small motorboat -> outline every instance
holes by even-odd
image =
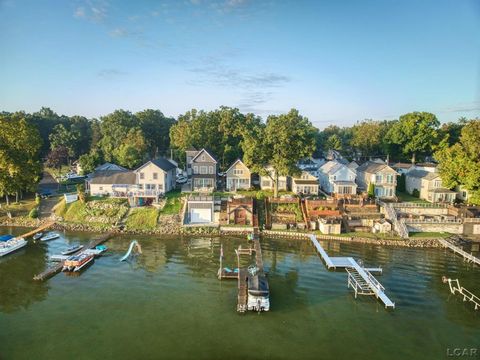
[[[33,235],[33,240],[37,240],[39,239],[44,235],[42,234],[44,233],[40,232]]]
[[[40,238],[40,240],[44,242],[47,241],[53,240],[58,238],[61,236],[57,233],[48,233],[48,234]]]
[[[248,277],[248,294],[247,309],[260,312],[261,311],[269,311],[269,305],[270,307],[269,298],[269,287],[268,282],[264,274],[256,274],[256,275]]]
[[[94,256],[82,253],[82,254],[72,256],[66,259],[63,266],[62,271],[69,271],[78,272],[88,264],[94,260]]]
[[[22,248],[27,245],[27,241],[23,238],[15,238],[13,237],[9,240],[0,242],[0,257],[4,256]]]
[[[69,255],[76,252],[84,247],[82,246],[84,245],[80,245],[76,244],[78,245],[74,245],[66,249],[66,250],[60,253],[63,255]]]

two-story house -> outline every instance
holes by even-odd
[[[273,190],[274,188],[274,181],[271,179],[275,179],[275,171],[272,166],[268,166],[265,168],[266,172],[270,175],[260,175],[260,188],[263,190]],[[278,176],[278,182],[277,186],[279,191],[287,191],[288,189],[288,177],[286,176]]]
[[[129,170],[119,167],[110,166],[107,171],[101,168],[90,175],[86,182],[87,191],[93,196],[108,196],[124,198],[128,198],[132,206],[148,204],[153,201],[158,202],[161,195],[174,189],[176,184],[176,166],[167,159],[162,158],[149,161],[135,170]]]
[[[367,191],[370,184],[374,184],[375,188],[375,196],[378,198],[383,198],[392,199],[396,197],[397,172],[385,163],[368,161],[357,167],[357,182],[360,188]]]
[[[415,169],[410,171],[406,175],[406,190],[409,194],[413,194],[415,190],[418,191],[419,198],[433,203],[444,202],[451,203],[455,200],[457,193],[449,189],[443,187],[441,178],[439,172],[432,172],[424,170]]]
[[[319,176],[319,181],[321,186],[324,191],[330,194],[334,194],[339,196],[350,195],[355,195],[357,191],[357,184],[355,183],[356,175],[356,171],[343,163],[333,160],[334,161],[329,161],[320,167]]]
[[[218,160],[209,152],[205,149],[201,149],[191,160],[191,190],[194,191],[209,192],[214,191],[217,187]]]
[[[248,167],[239,159],[234,162],[226,172],[226,191],[246,190],[251,187],[251,173]]]
[[[302,171],[300,176],[292,176],[292,191],[295,193],[300,194],[318,195],[319,187],[318,177],[307,171]]]
[[[197,155],[199,151],[194,148],[188,148],[190,149],[186,150],[186,169],[187,177],[190,179],[192,175],[192,169],[191,165],[192,163],[192,159]]]

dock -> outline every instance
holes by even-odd
[[[247,269],[243,268],[239,269],[238,276],[238,285],[237,308],[237,312],[241,313],[245,313],[247,310],[247,302],[248,298],[247,291],[247,277],[248,273]]]
[[[367,268],[359,264],[353,257],[330,257],[326,252],[318,241],[315,235],[309,235],[310,239],[317,250],[328,269],[337,269],[342,268],[346,270],[348,274],[347,286],[355,291],[355,298],[359,295],[373,295],[383,303],[386,309],[395,309],[395,303],[391,301],[385,293],[385,289],[377,279],[372,274],[371,272],[382,273],[382,268]]]
[[[34,276],[33,280],[39,281],[43,281],[57,274],[62,270],[65,260],[60,260],[62,259],[58,258],[59,263],[47,269],[43,272]],[[76,253],[69,255],[72,256],[77,255],[87,250],[92,250],[97,246],[105,242],[113,236],[113,233],[107,233],[96,238],[90,241],[90,243],[81,249],[79,249]]]
[[[56,222],[54,221],[50,221],[43,224],[37,228],[24,234],[17,236],[19,238],[27,238],[36,234],[53,226]]]
[[[454,253],[459,255],[463,257],[464,261],[470,262],[480,266],[480,259],[468,253],[450,242],[446,240],[442,239],[438,239],[439,242],[446,248],[448,248],[454,252]]]
[[[452,280],[454,279],[452,279],[444,277],[446,276],[442,277],[442,281],[449,284],[450,292],[454,295],[457,293],[463,296],[463,301],[466,302],[466,301],[471,302],[476,306],[474,306],[475,310],[476,310],[480,309],[480,298],[475,295],[460,285],[459,280],[457,279]]]

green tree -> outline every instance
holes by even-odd
[[[371,182],[370,182],[368,186],[367,193],[369,198],[374,198],[375,196],[375,184]]]
[[[265,126],[258,124],[252,127],[250,134],[246,136],[243,142],[244,160],[247,166],[251,167],[253,171],[271,178],[274,185],[274,196],[278,197],[278,177],[298,174],[300,172],[297,166],[298,160],[312,155],[315,149],[315,136],[316,130],[307,118],[300,115],[297,110],[293,109],[289,113],[276,116],[269,116]],[[273,168],[274,174],[269,173],[265,169],[269,165]]]
[[[438,162],[443,185],[448,188],[453,188],[458,185],[463,187],[469,191],[469,202],[473,204],[480,205],[480,120],[472,120],[462,128],[459,142],[449,146],[447,141],[442,142],[440,149],[435,153],[435,157]]]
[[[162,112],[158,110],[149,109],[136,113],[135,117],[139,120],[139,124],[144,134],[147,146],[147,151],[152,159],[159,154],[166,155],[170,147],[170,136],[169,138],[170,129],[175,122],[175,120],[164,116]]]
[[[102,155],[100,150],[96,148],[92,148],[92,149],[88,154],[84,154],[79,157],[79,162],[83,176],[90,173],[93,172],[96,167],[101,164],[103,160]]]
[[[362,156],[366,157],[383,154],[383,149],[384,139],[388,123],[380,121],[366,120],[356,124],[352,128],[352,137],[349,144],[358,152],[360,152]]]
[[[439,122],[435,115],[427,112],[413,112],[400,116],[399,121],[394,123],[386,135],[387,141],[400,146],[404,155],[410,156],[412,158],[412,162],[415,162],[417,155],[431,155],[440,141],[440,136],[438,128],[440,123]]]
[[[124,166],[129,168],[133,168],[138,166],[145,160],[145,156],[147,147],[142,131],[139,129],[131,129],[126,136],[122,141],[118,148],[114,152],[114,158],[119,165]]]
[[[338,134],[333,134],[327,139],[326,144],[326,149],[329,150],[335,150],[339,151],[342,150],[342,143],[341,139]]]

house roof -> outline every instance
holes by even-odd
[[[139,172],[138,171],[146,166],[151,163],[155,165],[161,169],[162,170],[166,172],[173,169],[178,167],[168,160],[164,158],[159,158],[157,159],[153,159],[147,162],[136,169],[135,172]]]
[[[249,172],[251,170],[245,165],[241,159],[237,159],[227,170],[226,172],[229,172],[230,170],[231,169],[238,163],[240,162],[244,167],[248,169]]]
[[[192,163],[202,152],[206,152],[217,164],[218,160],[214,155],[213,157],[212,152],[208,151],[208,150],[204,148],[199,151],[198,152],[192,159]]]
[[[376,173],[386,168],[391,169],[394,173],[394,170],[389,167],[386,163],[379,163],[371,161],[367,161],[361,165],[357,168],[357,172]]]
[[[331,160],[333,161],[329,161],[320,167],[320,170],[326,174],[332,174],[338,171],[341,167],[345,166],[345,165],[338,162],[339,161]]]
[[[403,163],[399,162],[394,164],[391,167],[395,169],[408,169],[414,165],[411,163]]]
[[[423,162],[425,163],[417,163],[416,166],[419,167],[431,167],[436,168],[438,165],[435,163],[427,162]]]
[[[426,179],[427,180],[432,180],[438,177],[440,177],[439,173],[434,173],[427,171],[423,170],[419,170],[415,169],[408,172],[407,176],[409,177]]]
[[[118,165],[110,163],[107,162],[95,168],[95,171],[127,171],[127,169]]]
[[[132,171],[122,171],[109,170],[105,171],[97,171],[92,174],[92,178],[89,180],[90,184],[136,184],[136,174]]]
[[[318,180],[310,179],[294,179],[292,180],[296,183],[294,184],[305,185],[319,185]]]
[[[358,163],[354,161],[350,162],[347,166],[349,168],[353,170],[354,170],[359,167]]]
[[[437,188],[429,190],[429,192],[436,193],[448,193],[448,194],[452,193],[456,193],[456,192],[446,188]]]
[[[336,180],[338,181],[334,181],[333,180],[334,184],[339,185],[344,185],[344,186],[348,185],[352,186],[356,186],[356,183],[353,181],[346,181]]]

